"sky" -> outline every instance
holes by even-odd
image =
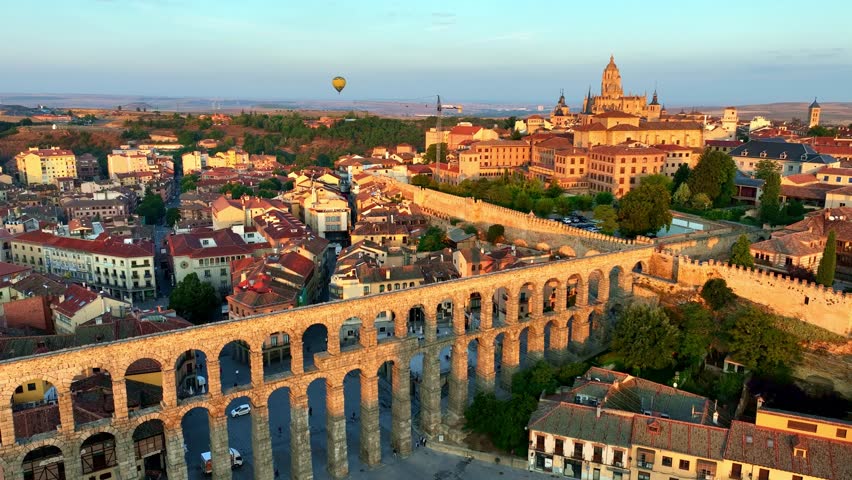
[[[819,2],[819,15],[811,15],[806,4],[785,0],[716,1],[712,2],[610,0],[606,2],[469,0],[398,1],[392,0],[2,0],[4,48],[0,49],[0,93],[74,93],[208,97],[274,100],[330,100],[339,99],[413,101],[440,94],[445,101],[552,105],[564,87],[569,105],[579,105],[589,86],[598,93],[601,73],[613,54],[620,69],[625,92],[650,94],[657,87],[661,102],[671,105],[751,104],[790,101],[852,101],[852,2],[829,0]],[[331,88],[330,79],[340,74],[349,82],[341,97]]]

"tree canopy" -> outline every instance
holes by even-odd
[[[427,147],[426,151],[423,156],[424,162],[429,163],[435,163],[435,159],[437,151],[437,144],[432,144]],[[448,151],[448,143],[441,143],[441,157],[440,159],[441,163],[446,163],[446,159]]]
[[[594,218],[600,221],[599,227],[602,233],[609,235],[613,235],[618,228],[618,215],[616,211],[612,206],[605,204],[601,204],[594,208]]]
[[[161,196],[148,190],[142,201],[137,208],[136,213],[144,217],[147,225],[156,225],[162,220],[166,212],[164,202]]]
[[[502,239],[505,233],[505,227],[500,224],[492,224],[488,229],[486,235],[487,241],[491,243],[495,243]]]
[[[690,174],[688,182],[692,194],[705,193],[717,207],[728,206],[735,191],[734,179],[736,174],[736,165],[732,158],[724,152],[707,150],[701,155],[697,164]]]
[[[733,358],[751,370],[762,372],[769,372],[790,366],[798,360],[800,353],[800,348],[793,336],[779,330],[775,325],[771,315],[755,307],[749,307],[738,313],[733,320],[733,324],[728,333],[730,338],[731,352]]]
[[[772,224],[777,224],[780,218],[781,210],[780,196],[781,190],[781,166],[772,160],[768,159],[762,159],[757,164],[755,168],[755,177],[764,181],[760,198],[760,207],[759,211],[760,219],[764,222]]]
[[[725,279],[715,278],[707,281],[703,286],[701,292],[702,298],[715,310],[719,310],[729,305],[736,297],[731,288],[728,287]]]
[[[751,254],[750,249],[751,244],[746,235],[742,233],[732,247],[731,252],[731,258],[730,260],[731,264],[750,268],[754,266],[754,258]]]
[[[680,340],[678,329],[672,324],[664,311],[660,308],[655,308],[644,305],[632,305],[621,313],[614,331],[610,349],[619,354],[628,368],[639,369],[660,369],[673,365],[675,361],[674,356],[678,349]]]
[[[443,230],[435,226],[430,226],[424,234],[420,238],[417,245],[417,252],[428,252],[441,250],[447,246],[446,235]]]
[[[637,187],[631,190],[620,200],[618,209],[619,231],[626,236],[631,237],[656,232],[663,227],[667,227],[671,224],[672,216],[669,210],[671,200],[668,188],[661,183],[652,181],[648,183],[642,183]]]
[[[171,293],[168,308],[176,310],[177,314],[196,325],[206,323],[216,318],[215,314],[220,307],[220,302],[213,286],[208,282],[201,282],[196,273],[191,273],[178,283]]]
[[[174,227],[175,224],[180,221],[181,217],[180,210],[177,208],[172,207],[167,209],[165,215],[165,220],[166,224],[170,227]]]
[[[837,258],[836,260],[836,235],[833,229],[828,234],[822,257],[819,263],[816,278],[816,282],[830,288],[834,282]]]

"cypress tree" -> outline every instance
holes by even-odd
[[[828,235],[824,251],[818,267],[816,278],[816,282],[830,288],[834,281],[836,265],[836,237],[835,233],[832,229]]]

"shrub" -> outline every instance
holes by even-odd
[[[721,309],[730,304],[736,297],[731,288],[727,286],[725,279],[710,279],[703,285],[701,293],[702,298],[715,310]]]

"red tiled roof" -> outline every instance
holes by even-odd
[[[576,126],[573,131],[585,132],[583,131],[602,131],[606,130],[606,127],[600,123],[597,122],[586,125]]]
[[[455,135],[473,135],[483,129],[479,126],[455,126],[450,129],[450,134]]]
[[[143,241],[136,243],[125,243],[120,239],[110,237],[103,234],[95,240],[87,240],[76,238],[56,236],[42,231],[31,231],[19,235],[12,241],[16,241],[69,250],[74,250],[126,258],[154,256],[154,247],[151,242]]]
[[[706,140],[705,143],[706,146],[717,147],[732,147],[730,148],[736,147],[742,144],[742,141],[732,140]]]
[[[664,152],[656,148],[650,147],[633,147],[613,146],[603,145],[601,146],[596,146],[591,148],[591,153],[598,153],[606,155],[654,155],[663,154]]]
[[[31,267],[27,267],[4,262],[0,262],[0,277],[11,275],[24,272],[31,270]]]
[[[657,144],[652,147],[659,150],[670,151],[684,151],[691,150],[691,148],[684,146],[672,144]]]
[[[67,317],[73,317],[79,310],[93,302],[98,298],[98,294],[76,284],[72,284],[66,291],[64,295],[65,297],[64,301],[52,307]]]
[[[189,233],[169,236],[167,240],[171,256],[189,256],[193,258],[199,258],[234,255],[251,255],[253,249],[237,234],[230,230],[220,230],[214,231],[207,229]],[[202,242],[203,239],[212,239],[216,246],[205,247]]]
[[[818,181],[814,174],[793,174],[782,178],[786,180],[791,182],[795,184],[803,185],[804,184],[815,183]]]
[[[844,176],[852,175],[852,168],[825,167],[820,169],[817,173],[821,174],[836,175],[846,175]]]

